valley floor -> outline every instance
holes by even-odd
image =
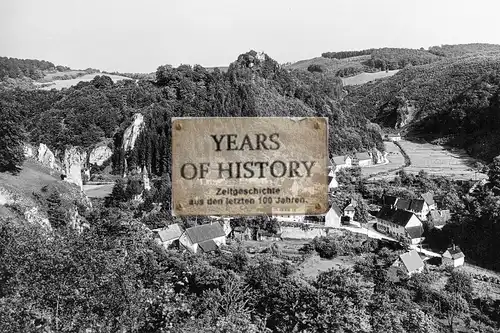
[[[464,151],[460,149],[449,150],[445,147],[428,143],[422,143],[405,140],[402,140],[398,143],[408,156],[411,162],[410,166],[403,168],[406,172],[415,174],[423,170],[430,175],[450,177],[455,180],[474,180],[487,179],[486,175],[478,172],[473,168],[473,164],[477,161],[471,157]],[[385,179],[389,180],[394,178],[397,172],[401,169],[404,164],[404,158],[402,153],[396,144],[392,142],[385,142],[385,146],[388,156],[389,163],[384,165],[377,165],[367,168],[363,168],[362,172],[364,176],[368,176],[370,180]]]

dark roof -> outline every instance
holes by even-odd
[[[450,247],[452,248],[448,248],[447,250],[443,255],[447,253],[448,251],[452,259],[458,259],[464,257],[465,257],[463,253],[459,247]],[[446,257],[448,257],[447,255]]]
[[[186,229],[186,234],[193,244],[199,243],[219,237],[226,235],[220,223],[216,222],[214,223],[201,225]]]
[[[160,229],[157,229],[151,230],[157,233],[159,237],[162,242],[178,239],[181,235],[182,231],[178,224],[174,224],[170,225]]]
[[[398,198],[394,196],[383,195],[383,204],[386,205],[395,205],[398,200]]]
[[[414,199],[410,201],[410,205],[409,210],[415,212],[421,212],[423,209],[425,201],[422,199]]]
[[[411,239],[421,238],[422,235],[424,231],[422,226],[414,226],[406,228],[406,230],[408,234]]]
[[[212,240],[209,240],[199,243],[199,247],[201,248],[203,252],[211,252],[217,250],[218,248],[217,244],[211,239]]]
[[[409,210],[411,202],[410,200],[404,199],[398,199],[396,203],[396,208],[402,210]]]
[[[426,192],[428,193],[423,193],[421,196],[429,206],[434,205],[435,203],[433,196],[434,195],[430,192]]]
[[[392,210],[387,207],[384,207],[379,213],[378,218],[394,223],[401,226],[405,227],[414,214],[410,212],[403,210]]]
[[[343,214],[340,208],[334,203],[332,203],[330,207],[330,210],[333,210],[338,216],[342,216]]]
[[[412,251],[402,254],[399,257],[401,261],[404,265],[406,268],[408,272],[413,272],[420,268],[424,266],[424,263],[421,258],[417,251],[413,250]]]
[[[355,158],[358,160],[370,160],[372,159],[370,155],[369,156],[368,152],[360,152],[362,153],[357,153],[355,154]]]
[[[387,206],[383,206],[379,211],[377,215],[377,217],[384,220],[389,220],[394,214],[395,212],[396,211]]]

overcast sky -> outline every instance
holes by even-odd
[[[248,1],[226,0],[0,0],[0,56],[45,60],[77,69],[96,68],[109,71],[132,72],[154,72],[159,65],[200,64],[206,67],[227,65],[239,55],[252,49],[265,52],[280,63],[290,62],[320,56],[322,52],[385,47],[427,48],[434,45],[479,42],[500,44],[500,31],[499,18],[500,0],[420,0],[416,1],[398,0],[254,0]]]

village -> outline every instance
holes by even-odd
[[[393,267],[400,268],[409,275],[423,270],[427,262],[436,262],[442,266],[455,268],[465,264],[465,256],[458,246],[451,244],[444,253],[436,253],[426,248],[424,233],[424,221],[436,229],[441,229],[452,217],[449,209],[440,209],[434,199],[433,192],[422,193],[420,198],[411,200],[384,194],[382,204],[371,209],[367,223],[360,223],[354,219],[357,205],[356,200],[347,200],[344,205],[340,205],[331,200],[326,214],[312,216],[300,215],[287,215],[282,211],[276,211],[260,220],[275,224],[273,232],[257,224],[241,223],[242,218],[210,216],[207,223],[184,229],[179,223],[160,228],[149,230],[157,242],[166,248],[175,248],[195,253],[208,253],[222,249],[226,245],[234,243],[259,244],[303,244],[317,237],[323,237],[339,232],[356,234],[393,243],[405,250],[394,263]],[[369,168],[377,165],[371,152],[361,152],[348,156],[332,156],[328,163],[329,193],[333,194],[340,185],[336,175],[342,170],[347,170],[354,167]],[[385,142],[393,142],[401,140],[401,135],[390,134],[385,136]],[[386,153],[380,163],[384,164],[389,163]]]

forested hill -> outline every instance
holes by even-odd
[[[115,154],[113,158],[114,170],[121,173],[126,155],[129,168],[146,165],[153,173],[162,174],[169,171],[170,149],[170,117],[196,116],[329,116],[330,134],[330,153],[335,154],[377,147],[383,149],[379,129],[368,121],[362,112],[343,112],[339,105],[339,100],[342,93],[342,84],[340,79],[327,74],[288,70],[266,55],[251,51],[239,56],[225,73],[218,70],[207,71],[204,67],[183,65],[177,68],[166,65],[158,67],[155,80],[121,81],[115,83],[107,76],[98,76],[90,82],[81,82],[75,86],[59,91],[22,90],[22,89],[0,91],[0,111],[19,115],[22,120],[20,124],[27,134],[28,140],[33,143],[43,142],[53,149],[62,151],[65,145],[89,147],[107,138],[114,141]],[[145,120],[145,127],[132,152],[121,151],[123,133],[135,113],[143,113]]]
[[[500,125],[499,113],[500,73],[500,46],[496,52],[490,48],[485,52],[471,53],[471,45],[461,50],[456,46],[447,46],[442,49],[450,55],[439,61],[427,65],[407,67],[388,79],[382,80],[356,87],[348,87],[349,96],[344,102],[344,108],[357,112],[365,112],[369,119],[384,126],[403,129],[413,135],[466,148],[472,155],[489,161],[500,153],[500,136],[498,132]],[[465,53],[461,57],[451,55]]]

